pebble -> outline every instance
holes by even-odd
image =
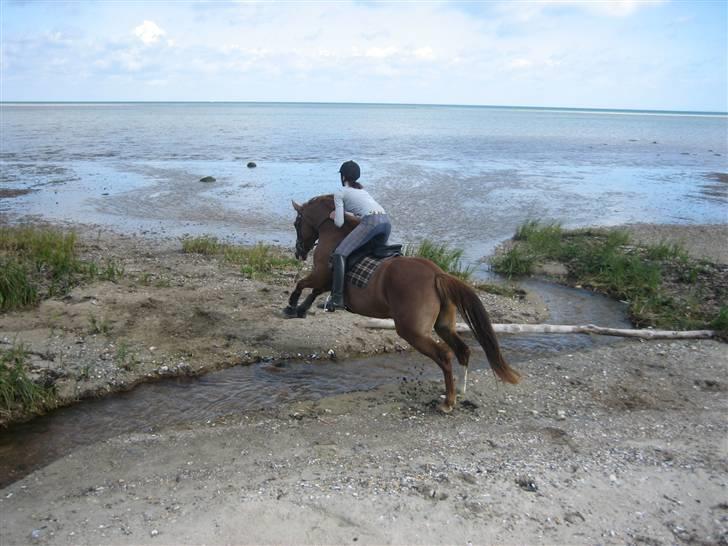
[[[153,537],[158,536],[159,532],[157,529],[153,529],[150,533],[151,536]]]

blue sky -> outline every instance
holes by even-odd
[[[728,9],[725,1],[606,1],[546,0],[539,2],[340,2],[86,1],[81,2],[0,0],[0,100],[62,101],[147,100],[355,102],[473,104],[721,111],[728,111]]]

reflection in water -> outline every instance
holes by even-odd
[[[176,378],[138,386],[132,391],[98,400],[86,401],[0,432],[0,487],[16,480],[83,445],[87,445],[129,432],[148,432],[175,425],[203,423],[228,415],[354,391],[368,390],[406,378],[441,380],[441,372],[429,359],[417,353],[384,354],[360,360],[337,363],[327,361],[310,363],[296,362],[263,363],[232,368],[197,378]],[[531,280],[525,287],[542,295],[551,312],[550,322],[572,324],[594,323],[614,327],[629,327],[622,304],[582,290],[575,290]],[[543,354],[588,348],[596,344],[614,342],[615,338],[581,335],[513,335],[500,337],[502,347],[511,363]],[[475,370],[487,367],[483,352],[478,346],[474,351],[472,366]]]

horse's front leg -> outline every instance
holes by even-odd
[[[315,272],[302,279],[297,283],[295,288],[289,298],[288,306],[282,311],[286,317],[292,318],[296,317],[303,318],[306,312],[313,302],[314,299],[324,290],[320,288],[320,276]],[[312,292],[300,307],[297,305],[302,292],[305,288],[312,288]]]
[[[296,316],[299,318],[304,318],[307,312],[310,308],[315,300],[324,290],[320,288],[313,288],[311,292],[301,305],[296,308]]]
[[[295,287],[293,291],[291,292],[288,303],[288,306],[283,309],[284,316],[290,317],[294,317],[298,316],[296,311],[299,299],[303,290],[303,289],[307,287],[307,282],[310,278],[310,276],[304,278],[297,282]]]

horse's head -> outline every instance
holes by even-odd
[[[309,253],[314,246],[319,236],[319,230],[322,224],[329,219],[329,215],[333,207],[333,199],[331,195],[314,198],[300,206],[296,201],[292,202],[294,208],[297,212],[297,216],[294,224],[297,236],[295,251],[295,257],[300,260],[306,260]]]

